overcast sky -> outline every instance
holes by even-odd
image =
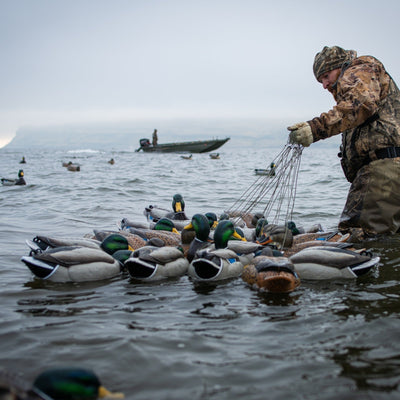
[[[400,0],[301,0],[7,0],[0,0],[0,147],[13,138],[16,130],[22,126],[88,122],[121,121],[147,117],[257,117],[291,119],[295,122],[311,118],[333,107],[333,98],[315,80],[312,73],[314,55],[325,46],[337,45],[357,51],[359,55],[373,55],[381,60],[396,82],[400,84]]]

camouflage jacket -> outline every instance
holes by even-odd
[[[352,60],[348,66],[343,67],[332,93],[337,104],[333,109],[309,121],[313,134],[314,142],[338,134],[342,132],[341,161],[344,172],[348,180],[352,182],[361,167],[376,159],[375,150],[393,146],[400,147],[400,91],[393,80],[386,71],[382,63],[372,56],[362,56]]]

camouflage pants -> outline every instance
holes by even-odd
[[[339,230],[344,233],[349,231],[353,228],[361,228],[366,235],[387,234],[394,234],[400,229],[400,158],[388,158],[374,161],[360,169],[350,188],[345,206],[342,213],[339,224]]]

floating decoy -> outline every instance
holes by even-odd
[[[164,209],[154,205],[151,205],[145,208],[144,213],[147,219],[155,222],[161,218],[164,217],[174,220],[183,220],[187,221],[186,224],[190,222],[190,219],[186,216],[185,211],[185,202],[181,194],[174,194],[172,201],[172,211]]]
[[[360,253],[355,251],[329,246],[320,246],[316,247],[308,247],[288,258],[294,265],[297,273],[302,280],[309,280],[346,279],[354,279],[366,273],[379,263],[380,258],[364,251]]]
[[[24,156],[23,156],[20,162],[18,163],[23,164],[27,163],[26,162],[26,160]]]
[[[242,279],[254,288],[259,289],[262,291],[274,293],[289,293],[296,289],[300,284],[300,279],[295,270],[292,261],[291,263],[287,257],[278,257],[262,255],[255,257],[250,263],[245,266],[242,275]]]
[[[192,216],[191,222],[184,228],[184,232],[188,230],[193,229],[195,233],[195,236],[191,242],[187,251],[185,255],[190,263],[193,259],[197,251],[211,245],[211,242],[209,238],[210,230],[210,220],[204,215],[200,214],[196,214]]]
[[[24,178],[24,172],[23,170],[19,170],[17,179],[7,178],[1,178],[2,185],[7,186],[22,185],[26,185],[26,182]]]
[[[176,247],[168,246],[159,247],[151,246],[145,246],[133,252],[132,256],[125,261],[124,266],[127,270],[132,278],[143,281],[156,281],[165,279],[178,277],[186,274],[189,264],[182,251]]]
[[[128,228],[127,231],[131,233],[142,237],[146,240],[153,238],[158,238],[164,241],[165,246],[178,246],[181,240],[181,235],[177,230],[173,221],[169,219],[164,217],[157,221],[157,222],[152,229]]]
[[[4,370],[0,370],[0,398],[6,400],[95,400],[99,398],[108,398],[119,399],[124,398],[124,393],[113,393],[106,389],[101,383],[98,377],[93,371],[79,367],[75,368],[67,367],[69,368],[56,368],[46,370],[38,375],[32,384],[22,380],[17,374]]]
[[[115,161],[112,157],[108,162],[109,164],[114,165],[115,163]]]
[[[211,159],[220,159],[219,153],[210,153],[210,155],[209,155]]]
[[[86,247],[70,246],[59,247],[43,251],[31,252],[31,255],[22,257],[21,259],[36,277],[55,282],[82,282],[109,279],[119,275],[122,269],[120,262],[101,249],[97,249]]]
[[[192,154],[191,154],[188,156],[181,155],[180,157],[183,159],[190,160],[192,159]]]
[[[39,248],[42,250],[47,250],[48,248],[52,248],[70,246],[76,246],[89,247],[98,249],[100,247],[101,241],[93,239],[85,238],[62,238],[52,237],[41,235],[36,235],[32,241],[26,241],[29,247],[34,250]]]
[[[256,243],[247,242],[244,238],[238,235],[233,224],[230,220],[223,220],[219,222],[214,234],[214,245],[210,246],[198,251],[189,266],[188,275],[196,281],[214,281],[237,277],[241,275],[244,266],[255,256],[255,252],[262,247]],[[231,240],[234,238],[239,240]]]

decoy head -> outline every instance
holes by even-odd
[[[236,231],[233,223],[229,220],[223,220],[219,222],[219,223],[215,231],[214,236],[214,241],[216,249],[226,248],[228,241],[232,239],[232,237],[240,240],[247,241],[236,232]]]
[[[81,400],[94,400],[102,397],[115,398],[124,398],[123,393],[112,393],[102,386],[100,380],[93,371],[80,368],[61,368],[44,371],[36,378],[33,384],[32,391],[44,399]]]
[[[134,251],[134,249],[130,246],[126,237],[122,235],[118,234],[110,234],[104,239],[100,245],[101,248],[107,253],[111,255],[113,255],[116,251],[121,250],[129,250]]]
[[[258,219],[256,224],[255,233],[256,238],[260,237],[261,236],[263,232],[263,228],[267,225],[268,225],[268,221],[264,218],[263,217]]]
[[[185,208],[185,203],[182,195],[180,194],[175,194],[173,197],[172,206],[173,210],[177,213],[179,212],[183,212]]]
[[[157,222],[154,227],[154,230],[160,230],[164,231],[173,232],[179,234],[178,230],[176,228],[174,223],[171,219],[163,217],[158,221]]]
[[[201,214],[193,214],[192,218],[190,223],[184,227],[184,230],[188,230],[192,229],[194,230],[196,234],[196,238],[202,241],[206,241],[208,238],[210,231],[210,225],[209,220],[205,215]]]
[[[293,235],[296,235],[300,233],[300,232],[297,227],[295,223],[292,221],[288,221],[287,224],[288,229],[290,229],[292,231]]]
[[[205,215],[209,221],[210,229],[215,229],[218,224],[218,219],[217,215],[213,212],[207,212]]]

